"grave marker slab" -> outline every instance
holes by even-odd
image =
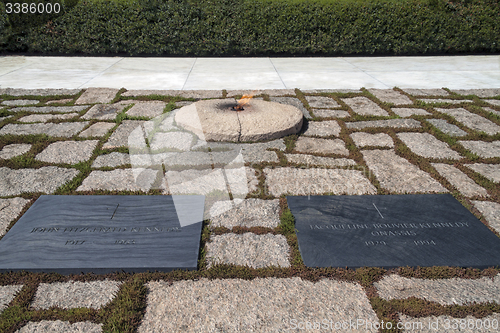
[[[387,269],[408,266],[412,267],[449,266],[484,268],[500,265],[500,239],[463,206],[451,194],[430,194],[426,195],[376,195],[332,196],[287,196],[288,205],[295,218],[300,253],[307,267],[382,267]]]
[[[23,270],[35,272],[55,272],[63,274],[77,274],[91,272],[102,274],[120,271],[130,272],[169,271],[176,269],[197,270],[197,264],[203,215],[204,197],[192,195],[186,196],[146,196],[98,195],[86,196],[74,195],[70,196],[42,195],[7,233],[0,242],[0,272],[17,271]]]

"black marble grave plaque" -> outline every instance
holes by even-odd
[[[0,241],[0,272],[24,270],[38,272],[55,272],[63,274],[78,274],[82,272],[92,272],[99,274],[121,271],[129,272],[168,271],[179,269],[196,270],[197,266],[203,216],[204,196],[146,196],[101,195],[91,196],[75,195],[71,196],[43,195],[37,200]]]
[[[449,266],[483,268],[500,265],[500,239],[463,206],[451,194],[431,194],[427,195],[371,195],[349,196],[287,196],[288,205],[295,219],[300,253],[306,266],[311,267],[340,267],[344,268],[373,267],[392,268],[406,266],[414,267]]]

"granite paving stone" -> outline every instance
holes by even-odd
[[[78,113],[68,113],[66,114],[38,114],[25,116],[21,118],[20,117],[17,121],[26,123],[37,122],[42,122],[44,123],[51,120],[56,119],[62,119],[62,120],[74,118],[78,116]]]
[[[0,95],[5,94],[11,96],[43,96],[64,95],[73,95],[77,94],[82,90],[78,89],[33,89],[11,88],[2,88],[0,91]]]
[[[9,134],[16,135],[45,134],[49,136],[56,137],[71,137],[75,135],[80,132],[83,128],[87,126],[89,122],[71,122],[67,123],[47,123],[25,124],[8,124],[0,129],[0,135],[4,135]]]
[[[468,133],[457,126],[449,123],[446,120],[442,119],[427,119],[427,121],[442,132],[450,136],[454,137],[458,137],[468,135]]]
[[[450,109],[446,109],[436,108],[437,111],[450,115],[463,124],[467,127],[474,130],[484,132],[489,135],[494,135],[500,132],[500,127],[491,121],[476,114],[468,111],[462,108]]]
[[[500,100],[496,99],[485,99],[487,100],[483,100],[486,102],[493,105],[500,106]]]
[[[24,326],[20,329],[15,332],[18,333],[63,333],[102,333],[102,324],[96,324],[89,321],[83,322],[79,322],[71,323],[68,321],[54,320],[56,321],[43,320],[36,322],[29,322]]]
[[[339,136],[341,129],[339,125],[334,119],[330,121],[309,121],[307,125],[306,129],[303,135],[308,136]]]
[[[124,120],[119,126],[113,133],[108,140],[103,146],[103,149],[108,149],[121,147],[125,147],[129,146],[129,136],[134,130],[142,125],[145,121],[133,120]]]
[[[361,115],[370,116],[389,116],[389,114],[383,109],[374,102],[369,99],[365,97],[361,97],[345,98],[341,100],[348,105],[354,112]]]
[[[440,88],[432,89],[423,89],[407,88],[403,88],[402,90],[407,93],[411,95],[418,96],[447,96],[450,94],[445,90]]]
[[[444,142],[440,141],[430,134],[428,133],[397,133],[398,138],[414,153],[420,156],[428,158],[433,158],[440,159],[438,158],[455,159],[462,159],[459,153],[453,150]]]
[[[247,227],[258,227],[256,226],[271,228],[275,228],[279,225],[280,221],[279,213],[280,209],[278,199],[272,200],[251,199],[251,198],[243,200],[239,203],[235,203],[229,201],[231,209],[227,210],[220,214],[213,214],[211,209],[211,228],[218,227],[225,227],[231,229],[236,226]]]
[[[126,113],[127,115],[135,117],[142,117],[153,118],[162,115],[166,104],[165,102],[157,101],[153,101],[149,102],[138,102],[130,109]]]
[[[295,149],[297,152],[308,153],[331,154],[345,155],[345,156],[349,155],[349,151],[345,146],[345,142],[340,139],[336,139],[332,140],[330,139],[326,139],[303,137],[299,137],[296,142]]]
[[[81,132],[78,136],[81,137],[85,138],[92,137],[102,137],[106,135],[116,124],[114,123],[102,122],[98,122],[96,123],[95,123],[85,130]]]
[[[185,106],[190,105],[195,102],[191,101],[178,101],[180,102],[175,102],[175,106],[177,107],[181,107]]]
[[[110,191],[141,191],[146,192],[150,190],[157,176],[158,170],[136,168],[132,169],[118,169],[110,171],[99,171],[101,170],[92,171],[88,177],[84,179],[83,183],[77,189],[77,191],[107,190]]]
[[[355,129],[376,128],[382,128],[386,127],[397,128],[420,128],[421,126],[420,121],[413,119],[389,119],[385,120],[368,121],[348,122],[344,123],[348,129]]]
[[[193,144],[194,139],[193,135],[187,132],[182,132],[169,132],[165,133],[161,132],[156,133],[150,145],[151,150],[170,149],[174,149],[182,151],[186,151],[190,149]]]
[[[498,332],[497,328],[492,327],[491,323],[500,322],[500,314],[494,313],[486,317],[478,318],[470,315],[463,318],[456,318],[444,315],[438,316],[419,317],[417,318],[412,317],[401,314],[399,316],[399,321],[404,328],[403,332],[424,333],[429,333],[438,331],[441,333],[467,333],[474,332],[489,333]],[[485,325],[490,328],[485,328]]]
[[[430,115],[432,114],[423,109],[417,108],[391,108],[392,111],[399,116],[405,118],[410,117],[413,115],[421,115],[425,116]]]
[[[354,160],[345,158],[334,158],[317,156],[305,154],[285,154],[285,156],[289,162],[299,164],[305,164],[309,166],[314,166],[337,167],[342,167],[356,165],[356,163]]]
[[[88,140],[84,141],[65,141],[55,142],[46,147],[42,152],[36,155],[35,159],[39,161],[54,163],[61,163],[74,164],[89,160],[99,141],[97,140]]]
[[[377,178],[381,187],[394,193],[398,193],[441,192],[448,192],[442,185],[425,172],[405,159],[396,155],[394,151],[390,150],[370,150],[366,151],[362,151],[363,157],[369,169]]]
[[[490,142],[476,141],[459,141],[460,144],[473,153],[483,158],[489,158],[500,157],[500,140]]]
[[[278,156],[277,156],[276,152],[271,151],[259,150],[242,150],[242,153],[244,161],[250,163],[274,162],[279,162]]]
[[[253,95],[257,95],[266,94],[269,96],[278,96],[291,95],[295,95],[295,90],[293,89],[265,89],[263,90],[228,90],[227,93],[227,98],[231,98],[231,97],[247,95],[253,93]]]
[[[361,90],[359,89],[307,89],[305,90],[300,90],[304,93],[308,93],[312,94],[317,93],[361,93]]]
[[[372,88],[374,89],[368,89],[368,91],[372,94],[378,99],[383,102],[390,103],[397,105],[400,105],[413,104],[413,102],[408,96],[404,95],[397,91],[390,89],[376,89]]]
[[[0,117],[0,122],[3,122],[1,121],[14,117],[12,116],[6,116],[4,117]]]
[[[318,96],[304,96],[307,101],[310,107],[315,108],[322,108],[324,109],[341,107],[341,105],[337,103],[334,99],[328,97]]]
[[[242,149],[243,150],[265,150],[269,148],[274,149],[285,150],[286,146],[283,139],[277,139],[271,141],[265,142],[249,143],[239,144],[239,145]],[[212,143],[208,143],[208,144],[212,149],[220,147],[231,147],[231,145],[225,144]]]
[[[166,171],[165,176],[167,185],[171,194],[190,194],[209,195],[212,193],[218,192],[227,193],[227,185],[223,171],[219,168],[214,170],[210,169],[199,170],[191,169],[180,171]]]
[[[19,100],[6,100],[1,103],[1,105],[12,106],[21,106],[38,104],[39,102],[39,100],[30,100],[23,99]]]
[[[208,268],[218,264],[229,264],[260,268],[273,266],[278,267],[290,267],[289,258],[289,253],[290,249],[285,236],[269,234],[257,235],[249,232],[240,235],[229,233],[212,236],[210,242],[206,243],[206,259]]]
[[[120,89],[106,88],[87,88],[85,92],[76,100],[75,104],[85,104],[106,103],[110,103],[115,97]]]
[[[485,277],[478,279],[462,279],[458,278],[430,280],[414,278],[408,278],[393,274],[374,283],[380,297],[388,301],[394,299],[405,299],[410,297],[414,297],[423,299],[443,305],[465,305],[473,302],[482,303],[491,302],[500,303],[500,275],[497,275],[493,278]]]
[[[316,283],[296,277],[290,278],[279,278],[269,277],[250,279],[207,279],[175,281],[152,281],[148,283],[147,306],[142,323],[138,330],[139,333],[182,331],[186,333],[205,332],[285,332],[295,330],[293,324],[319,321],[318,318],[327,318],[333,322],[345,322],[349,323],[349,319],[360,318],[372,322],[379,322],[376,314],[372,308],[364,290],[359,284],[331,279],[322,279]],[[377,328],[355,328],[349,332],[376,333]]]
[[[79,172],[79,170],[62,168],[54,166],[49,166],[36,169],[23,169],[15,170],[5,167],[0,167],[0,196],[9,196],[18,195],[22,193],[35,192],[42,192],[46,194],[54,193],[59,187],[73,179]]]
[[[481,196],[485,197],[488,196],[487,191],[483,188],[477,184],[464,173],[452,165],[440,163],[431,163],[433,167],[437,170],[440,175],[448,180],[459,192],[468,197]]]
[[[0,199],[0,236],[4,235],[11,221],[18,217],[19,214],[30,201],[30,200],[25,199],[18,197],[8,199]]]
[[[474,171],[482,175],[491,181],[496,183],[500,183],[500,165],[498,164],[488,164],[476,163],[474,164],[465,164],[465,166]]]
[[[291,105],[296,107],[301,110],[305,118],[309,119],[312,118],[312,117],[309,112],[304,106],[302,102],[297,98],[293,97],[270,97],[270,101],[272,102],[276,102],[278,103]]]
[[[388,134],[384,133],[373,134],[362,132],[355,132],[350,135],[356,146],[360,147],[373,146],[390,147],[390,148],[394,147],[394,143],[392,138]]]
[[[234,197],[244,198],[247,194],[247,193],[251,193],[257,190],[259,182],[257,178],[255,169],[248,167],[242,168],[226,168],[225,173],[231,192]],[[246,176],[246,183],[245,179],[241,179]]]
[[[350,115],[348,111],[339,110],[321,109],[312,109],[312,113],[313,113],[315,117],[324,118],[345,118],[350,117]]]
[[[18,292],[22,289],[23,285],[8,285],[4,286],[0,286],[0,313],[3,311],[14,298]]]
[[[283,194],[300,195],[308,195],[329,193],[338,194],[354,195],[369,194],[376,194],[376,189],[363,174],[361,171],[355,170],[333,169],[322,169],[318,168],[306,169],[285,167],[272,169],[265,167],[264,172],[266,179],[266,184],[271,195],[278,197]]]
[[[93,168],[110,167],[117,167],[122,165],[131,164],[130,155],[128,154],[116,152],[111,152],[113,153],[103,155],[99,155],[95,160],[92,165]]]
[[[56,307],[64,309],[81,308],[90,308],[98,310],[114,299],[122,282],[107,280],[101,281],[82,282],[76,281],[48,283],[41,283],[38,287],[31,306],[36,310],[48,309],[52,307]]]
[[[475,95],[479,97],[484,98],[499,96],[500,94],[500,88],[491,88],[489,89],[452,89],[451,91],[458,94],[463,95]]]
[[[120,95],[122,96],[131,97],[152,95],[173,96],[177,96],[185,98],[203,99],[206,98],[222,98],[222,90],[130,90]]]
[[[498,116],[500,116],[500,111],[497,111],[489,107],[483,107],[484,111],[485,109],[486,111]]]
[[[444,103],[454,104],[458,104],[466,102],[469,103],[473,103],[473,101],[471,100],[467,100],[449,99],[419,99],[419,101],[420,101],[431,104]]]
[[[123,104],[96,104],[87,112],[82,117],[82,119],[88,119],[109,120],[114,120],[119,113],[127,106]]]
[[[500,204],[496,202],[484,201],[471,201],[474,205],[480,212],[484,217],[490,226],[500,234]]]
[[[71,98],[67,99],[62,99],[47,101],[46,104],[63,104],[68,103],[73,101],[73,99]]]
[[[4,146],[0,151],[0,159],[8,159],[25,154],[26,153],[31,149],[32,145],[30,144],[11,144]]]
[[[89,106],[45,106],[35,107],[37,106],[29,107],[18,107],[10,109],[9,110],[9,111],[14,112],[18,112],[23,111],[37,113],[69,113],[80,112],[84,110]]]

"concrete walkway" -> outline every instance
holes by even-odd
[[[40,57],[8,56],[0,57],[0,88],[68,88],[72,89],[94,87],[137,89],[198,90],[225,89],[334,89],[391,88],[395,86],[402,88],[439,88],[446,87],[451,89],[500,88],[500,55],[491,56],[443,56],[421,57],[366,57],[280,58],[141,58],[107,57]]]

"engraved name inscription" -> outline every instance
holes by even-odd
[[[41,227],[37,227],[32,229],[31,233],[134,233],[169,232],[181,232],[181,227],[162,228],[164,227],[64,227],[66,228],[58,227],[53,227],[47,228]]]

